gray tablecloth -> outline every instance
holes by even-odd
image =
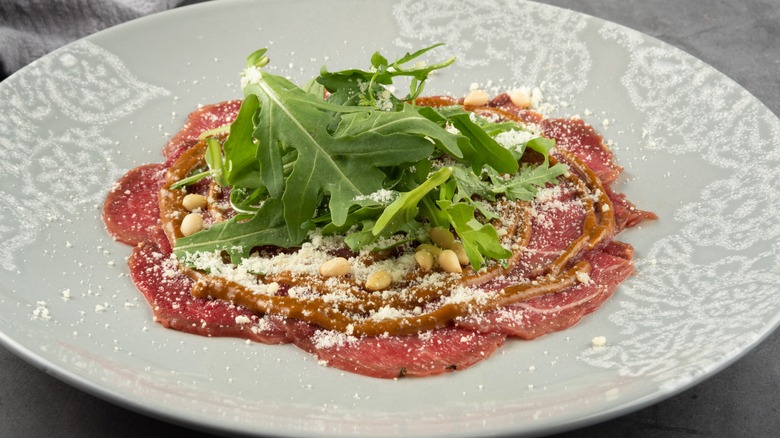
[[[35,59],[65,44],[108,27],[153,13],[169,9],[184,3],[184,0],[0,0],[0,72],[3,78],[28,64]]]
[[[743,0],[738,2],[723,0],[589,0],[546,0],[542,2],[566,7],[628,26],[672,44],[705,61],[735,80],[768,106],[776,114],[780,114],[780,0]],[[754,350],[725,370],[706,381],[671,398],[622,417],[559,436],[629,436],[633,437],[734,436],[770,437],[780,436],[780,333],[774,333]],[[208,436],[126,410],[77,390],[32,367],[6,350],[0,349],[0,436],[58,436],[103,437],[160,436],[181,432],[194,436]],[[0,27],[0,64],[10,72],[62,43],[112,24],[169,7],[181,2],[170,0],[107,0],[101,3],[94,0],[68,0],[68,7],[57,9],[45,6],[56,3],[48,0],[28,0],[38,14],[63,13],[76,20],[73,25],[61,26],[68,21],[54,20],[35,37],[36,24],[31,22]],[[0,0],[0,25],[9,21],[10,14],[17,13],[11,5],[24,1]],[[97,16],[72,15],[76,4],[91,5]],[[111,2],[114,11],[107,17],[100,15]]]

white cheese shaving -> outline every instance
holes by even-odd
[[[249,66],[243,71],[241,78],[241,85],[243,89],[250,84],[257,85],[262,79],[262,71],[258,67],[254,66]]]
[[[36,301],[36,307],[33,311],[33,319],[48,320],[52,318],[49,310],[45,301]]]
[[[520,151],[528,141],[529,141],[540,136],[539,134],[533,132],[522,130],[517,130],[513,129],[513,130],[502,132],[495,136],[494,140],[507,149]]]
[[[236,316],[235,319],[236,324],[247,324],[251,323],[251,319],[245,315],[238,315],[240,316]]]

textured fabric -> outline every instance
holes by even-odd
[[[0,70],[4,78],[32,61],[61,46],[85,36],[111,26],[146,15],[172,8],[184,2],[183,0],[0,0]]]

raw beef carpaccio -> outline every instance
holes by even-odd
[[[587,261],[591,267],[586,280],[558,292],[529,299],[495,310],[456,319],[454,324],[414,335],[404,335],[351,337],[301,321],[270,314],[260,315],[226,301],[197,298],[190,293],[195,281],[183,273],[172,253],[172,244],[161,230],[158,194],[164,182],[166,170],[187,150],[197,144],[201,133],[230,123],[238,112],[240,100],[201,107],[190,115],[185,126],[164,148],[165,163],[147,164],[131,170],[114,185],[105,202],[103,216],[108,232],[118,241],[135,246],[129,261],[130,272],[137,287],[148,301],[158,322],[165,327],[204,336],[233,336],[267,344],[290,343],[317,356],[321,363],[350,372],[384,378],[433,375],[466,368],[487,358],[509,338],[531,339],[570,327],[598,308],[633,271],[632,248],[610,236],[596,247],[582,249],[575,259]],[[595,131],[579,119],[545,119],[535,112],[516,107],[506,95],[498,95],[485,108],[538,126],[545,135],[556,140],[555,157],[566,163],[565,150],[578,157],[598,176],[613,205],[615,218],[615,233],[655,216],[635,208],[622,194],[614,192],[610,186],[622,169],[614,163],[612,154]],[[501,289],[513,278],[534,279],[578,237],[585,212],[571,186],[562,182],[534,200],[531,238],[521,252],[513,274],[484,284],[485,289]],[[463,101],[437,97],[421,104],[457,104]],[[287,293],[283,285],[277,293]]]

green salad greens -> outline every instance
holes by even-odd
[[[416,60],[439,44],[405,55],[393,62],[376,52],[368,70],[352,69],[329,73],[324,67],[318,76],[302,87],[262,69],[269,63],[265,48],[250,55],[242,77],[244,100],[223,144],[209,136],[206,157],[208,169],[179,182],[179,187],[209,176],[222,187],[231,187],[230,200],[237,216],[175,242],[175,253],[181,260],[190,253],[222,251],[235,263],[248,256],[254,247],[269,245],[287,248],[301,245],[315,228],[323,234],[343,234],[351,250],[380,250],[390,236],[399,242],[428,240],[426,230],[434,226],[453,230],[462,242],[472,266],[478,270],[488,259],[503,260],[512,254],[500,244],[498,232],[489,222],[497,216],[491,205],[499,198],[531,201],[538,189],[568,171],[563,164],[549,165],[548,154],[555,141],[539,136],[512,148],[501,146],[494,136],[514,130],[528,130],[524,126],[511,122],[490,122],[458,107],[421,107],[414,104],[430,74],[453,63],[455,58],[429,65]],[[408,95],[398,98],[391,92],[394,78],[403,77],[410,82]],[[534,164],[518,164],[526,149],[536,151],[541,158]]]

